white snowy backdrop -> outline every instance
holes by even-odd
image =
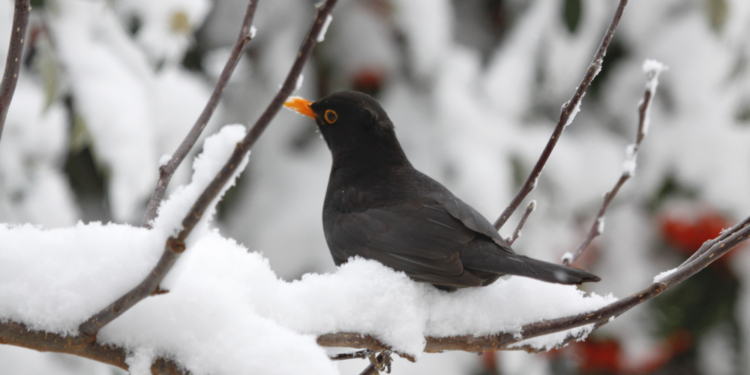
[[[578,245],[598,208],[601,196],[619,177],[625,146],[632,142],[644,80],[641,67],[644,58],[657,59],[670,67],[663,75],[652,110],[651,129],[641,149],[637,173],[616,199],[607,216],[605,232],[578,264],[601,276],[603,281],[583,289],[622,297],[648,284],[655,274],[678,265],[697,244],[750,213],[750,5],[742,0],[630,0],[601,73],[582,103],[582,110],[562,138],[532,195],[539,205],[514,246],[521,253],[553,262]],[[202,109],[235,39],[247,3],[243,0],[123,0],[111,1],[49,0],[34,2],[25,61],[0,145],[0,222],[58,228],[95,221],[139,224],[156,180],[160,156],[173,152]],[[312,100],[342,89],[358,89],[375,95],[392,118],[405,151],[417,168],[439,180],[492,221],[504,209],[549,137],[560,109],[582,77],[614,9],[616,1],[558,0],[351,0],[338,3],[328,34],[305,69],[300,95]],[[505,352],[479,357],[470,353],[424,354],[416,364],[396,360],[394,374],[742,374],[750,370],[750,254],[739,248],[725,261],[706,270],[692,282],[620,317],[582,343],[548,355]],[[276,275],[289,281],[306,273],[335,271],[322,234],[321,209],[330,166],[330,154],[308,119],[282,111],[256,145],[244,174],[220,205],[216,225],[222,234],[265,256]],[[223,101],[205,134],[215,133],[219,124],[252,123],[281,84],[314,13],[312,0],[261,0],[254,24],[258,30],[225,93]],[[39,353],[0,345],[1,374],[111,374],[120,370],[71,356]],[[4,61],[12,16],[12,1],[0,0],[0,60]],[[366,362],[354,359],[338,365],[342,374],[359,373]],[[173,187],[188,181],[191,162],[186,162],[172,181]],[[507,236],[516,223],[512,220],[502,231]]]

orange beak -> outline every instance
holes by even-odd
[[[284,104],[284,106],[302,115],[307,116],[316,120],[316,116],[310,106],[313,103],[309,101],[300,97],[290,97]]]

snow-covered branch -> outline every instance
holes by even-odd
[[[317,15],[280,90],[244,138],[237,145],[226,163],[200,194],[181,223],[182,228],[177,235],[170,236],[166,243],[164,251],[156,266],[140,284],[79,326],[79,332],[94,338],[101,328],[120,316],[133,306],[156,291],[159,285],[185,249],[185,241],[211,205],[215,205],[217,197],[227,189],[227,182],[234,177],[243,165],[250,150],[265,129],[281,108],[284,102],[293,91],[299,76],[317,41],[319,35],[337,0],[326,0],[317,10]]]
[[[71,354],[90,359],[127,370],[129,366],[126,361],[128,354],[126,350],[120,347],[88,342],[85,337],[80,336],[74,337],[30,329],[26,324],[8,321],[0,322],[0,343],[23,347],[43,352],[51,352]],[[152,373],[166,375],[185,375],[180,365],[169,359],[163,358],[156,358],[152,366]]]
[[[494,223],[495,228],[499,230],[503,226],[525,198],[535,187],[544,167],[559,139],[563,131],[573,120],[580,108],[581,101],[591,83],[601,70],[602,63],[608,47],[621,18],[628,0],[620,0],[620,2],[591,63],[581,82],[575,91],[571,99],[562,106],[560,116],[551,136],[526,180],[519,191],[508,206]]]
[[[181,374],[294,373],[336,374],[335,360],[358,358],[370,359],[366,374],[389,370],[391,352],[414,361],[424,352],[518,350],[534,352],[560,347],[586,336],[631,309],[696,274],[749,237],[750,217],[703,244],[684,264],[656,276],[651,285],[623,299],[584,293],[575,287],[549,284],[521,277],[502,278],[491,285],[448,292],[420,283],[375,261],[356,258],[328,273],[307,273],[293,282],[284,281],[281,267],[239,244],[246,243],[252,250],[263,247],[243,239],[226,238],[208,227],[219,200],[247,164],[250,151],[289,95],[302,85],[301,71],[316,44],[324,40],[336,0],[324,0],[317,5],[317,15],[282,86],[248,133],[244,126],[229,125],[206,141],[203,154],[195,160],[193,179],[162,201],[171,176],[193,146],[215,109],[230,78],[255,30],[252,25],[257,0],[249,0],[243,26],[210,98],[208,88],[195,110],[209,100],[184,141],[160,170],[161,175],[143,222],[147,228],[118,224],[81,223],[73,227],[41,229],[10,216],[0,226],[0,343],[44,351],[66,353],[88,358],[137,373]],[[573,122],[585,92],[601,68],[603,58],[627,1],[622,0],[589,68],[572,98],[563,106],[557,126],[530,175],[496,226],[502,226],[532,191],[564,128]],[[606,195],[587,237],[576,252],[563,261],[570,265],[604,229],[604,213],[623,184],[634,175],[637,153],[649,126],[649,113],[662,65],[650,60],[643,65],[648,79],[640,109],[636,142],[627,148],[620,179]],[[304,200],[285,202],[264,197],[275,212],[281,212],[280,203],[299,211]],[[509,241],[516,241],[536,203],[532,200]],[[331,356],[320,346],[362,348],[366,350]],[[286,221],[272,234],[278,238],[288,235],[288,227],[302,227]],[[10,114],[6,136],[13,134],[15,108]],[[336,25],[329,42],[333,45],[343,32]],[[270,211],[248,209],[266,221]],[[252,232],[265,235],[276,222]],[[22,97],[25,73],[15,96]],[[288,51],[291,60],[297,46],[295,41]],[[237,219],[243,228],[258,226]],[[180,123],[192,123],[196,116],[192,115]],[[138,202],[152,189],[147,185]],[[628,288],[639,289],[651,280]],[[581,55],[588,63],[588,48]],[[262,78],[283,76],[283,71]],[[288,210],[278,215],[287,221]],[[218,73],[220,65],[206,72]],[[452,74],[461,69],[444,69]]]
[[[150,222],[156,217],[158,208],[163,198],[170,181],[175,171],[182,162],[194,145],[216,109],[220,99],[229,80],[241,58],[245,46],[251,41],[255,34],[252,24],[258,0],[250,0],[243,20],[238,38],[233,47],[231,54],[224,67],[211,96],[204,109],[185,138],[167,163],[159,167],[160,177],[154,192],[148,204],[142,225],[148,228],[152,227]]]
[[[647,76],[646,89],[638,110],[639,116],[638,125],[635,142],[626,148],[626,157],[623,163],[622,174],[611,190],[604,194],[603,202],[597,215],[585,238],[576,250],[572,255],[564,257],[563,264],[570,266],[583,252],[597,236],[601,235],[604,229],[605,215],[607,208],[621,188],[635,173],[637,154],[642,141],[647,133],[650,120],[650,107],[654,97],[658,83],[658,75],[667,68],[662,64],[653,60],[645,60],[643,67],[644,72]]]
[[[702,270],[741,243],[747,240],[750,233],[750,216],[708,243],[703,252],[699,251],[687,261],[661,278],[655,278],[654,282],[646,288],[636,292],[627,297],[590,312],[560,318],[541,321],[523,325],[519,333],[501,332],[491,335],[478,336],[466,335],[443,337],[425,336],[426,344],[424,351],[433,353],[449,350],[457,350],[473,352],[516,349],[538,352],[538,348],[524,344],[524,340],[569,330],[573,328],[588,326],[586,330],[576,335],[569,335],[556,345],[561,346],[608,323],[629,310],[661,294]],[[356,333],[334,333],[318,336],[318,343],[323,346],[334,347],[349,347],[367,349],[378,351],[391,349],[375,337]]]
[[[15,90],[22,62],[24,42],[30,11],[31,9],[29,0],[16,0],[15,3],[10,43],[8,50],[5,67],[2,80],[0,84],[0,140],[7,115]]]

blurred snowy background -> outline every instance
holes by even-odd
[[[577,263],[603,277],[602,282],[584,288],[623,297],[649,284],[655,274],[678,265],[699,245],[750,212],[750,3],[744,0],[630,0],[604,63],[604,68],[583,100],[582,111],[564,134],[531,197],[539,204],[514,247],[522,253],[554,262],[578,246],[601,203],[601,196],[619,178],[625,147],[635,136],[638,103],[645,87],[641,63],[648,57],[668,64],[654,102],[650,132],[641,149],[637,173],[610,207],[604,234]],[[139,224],[156,181],[159,157],[173,152],[204,106],[234,42],[247,2],[243,0],[34,0],[22,72],[0,144],[0,222],[37,224],[46,227],[70,226],[80,220]],[[296,93],[313,100],[339,90],[359,90],[375,96],[385,107],[414,166],[437,179],[493,221],[507,205],[549,137],[562,105],[580,81],[616,5],[616,0],[340,0],[326,38],[304,70],[304,86]],[[397,359],[395,374],[713,374],[746,374],[750,369],[750,254],[740,248],[679,287],[617,319],[582,342],[551,353],[426,354],[416,365]],[[285,111],[279,114],[253,150],[248,170],[220,205],[220,232],[265,255],[278,276],[291,281],[306,273],[334,270],[322,233],[321,211],[330,165],[330,154],[309,119]],[[310,0],[261,0],[255,19],[257,30],[205,135],[226,123],[252,124],[281,84],[315,12]],[[0,346],[0,374],[114,374],[120,370],[74,357]],[[0,61],[4,61],[12,17],[12,0],[0,0]],[[366,366],[364,360],[342,362],[341,374],[356,374]],[[183,164],[171,186],[186,182],[190,163]],[[501,232],[511,234],[517,216]]]

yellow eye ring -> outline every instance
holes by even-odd
[[[330,124],[332,124],[336,122],[338,117],[336,112],[332,110],[329,109],[328,111],[327,109],[324,115],[325,120]]]

